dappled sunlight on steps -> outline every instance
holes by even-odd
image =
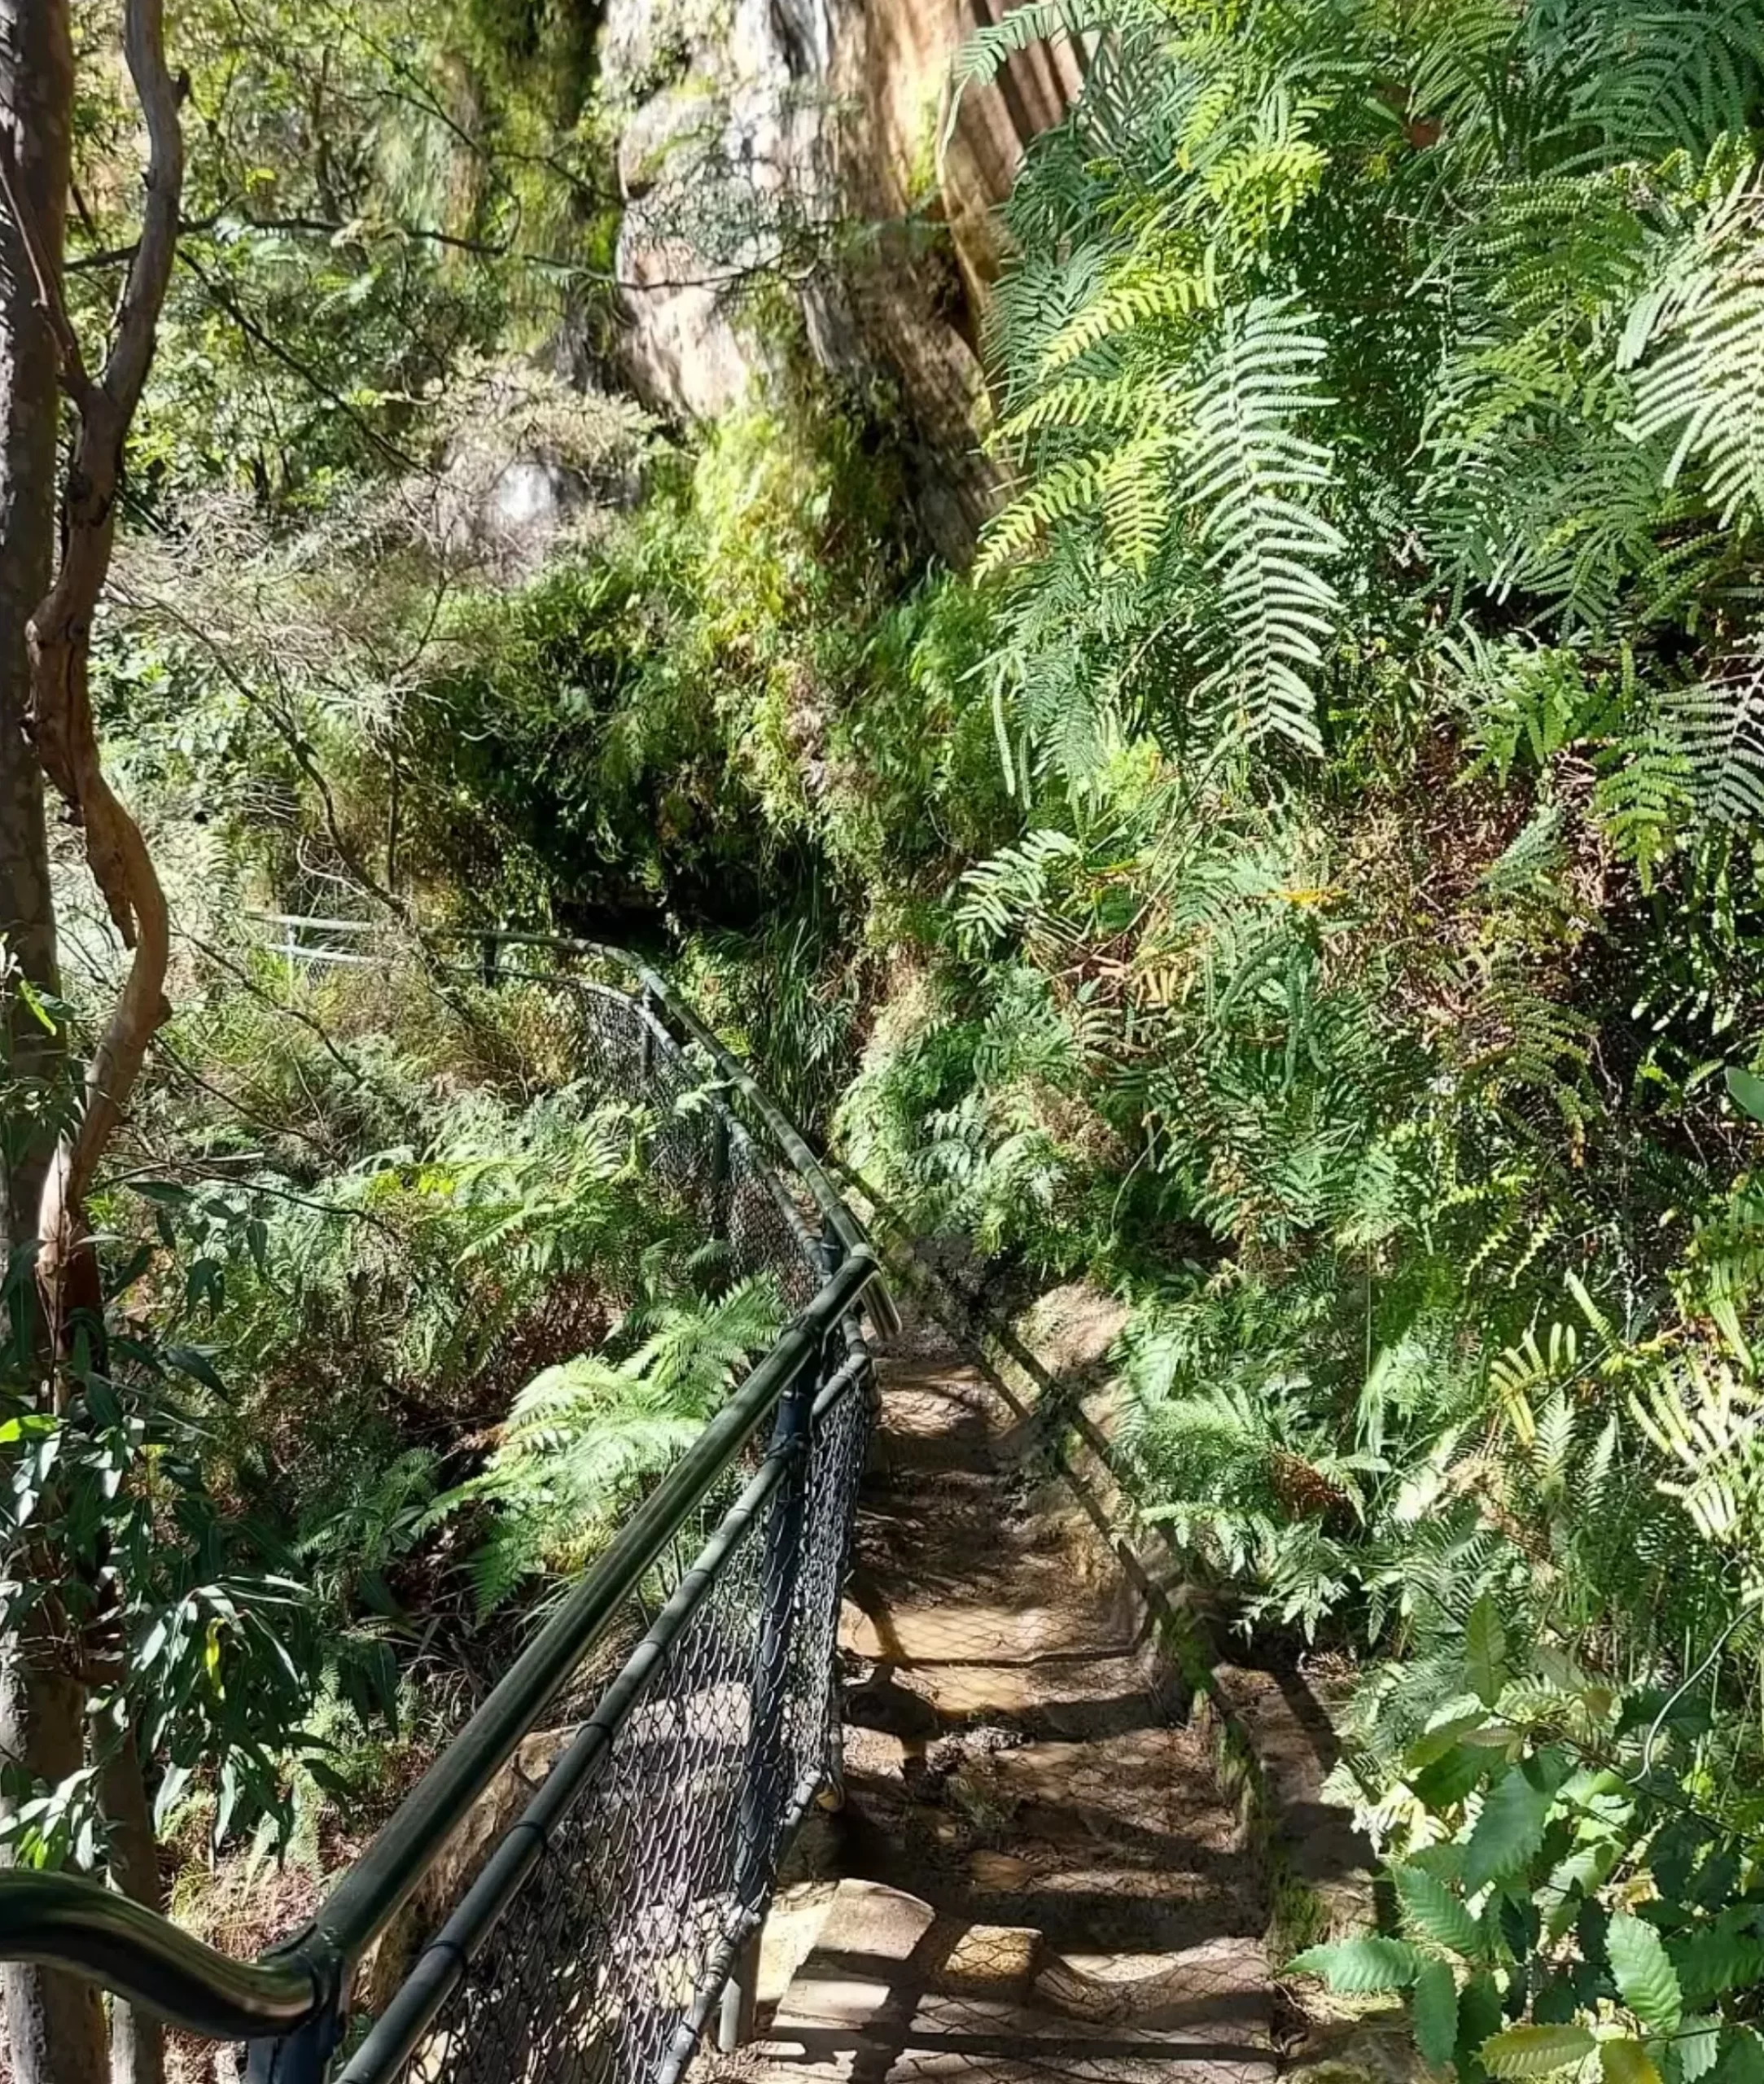
[[[1035,1929],[967,1923],[935,1913],[919,1898],[878,1884],[844,1881],[817,1942],[781,2003],[763,2053],[763,2075],[810,2084],[880,2084],[955,2076],[1005,2084],[1056,2077],[1147,2084],[1243,2084],[1272,2074],[1267,2048],[1267,1999],[1260,1947],[1253,1941],[1219,1941],[1160,1959],[1112,1957],[1088,1972],[1051,1958]]]
[[[1013,2084],[1042,2078],[1254,2084],[1273,2074],[1263,1900],[1233,1814],[1215,1784],[1207,1745],[1188,1726],[1131,1600],[1070,1517],[1038,1508],[1032,1429],[974,1368],[923,1356],[881,1364],[882,1425],[863,1500],[842,1640],[851,1660],[846,1707],[846,1879],[761,2042],[738,2059],[742,2073],[778,2084],[901,2084],[946,2077]]]

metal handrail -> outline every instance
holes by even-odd
[[[645,992],[663,1005],[688,1035],[709,1056],[722,1077],[741,1093],[802,1179],[821,1215],[847,1253],[868,1248],[868,1241],[834,1182],[808,1145],[738,1058],[677,996],[665,979],[648,965],[638,965],[636,974]],[[869,1298],[869,1306],[885,1337],[897,1337],[901,1329],[900,1316],[885,1282],[876,1284]]]
[[[222,1954],[157,1913],[87,1877],[65,1873],[0,1873],[0,1959],[39,1963],[81,1975],[133,2003],[208,2038],[234,2041],[296,2030],[322,2012],[327,1993],[309,1964],[274,1950],[250,1963]]]
[[[807,1431],[800,1431],[773,1448],[707,1542],[521,1818],[513,1826],[441,1930],[436,1935],[337,2082],[342,2084],[393,2074],[416,2049],[447,1999],[459,1985],[476,1950],[544,1854],[553,1829],[610,1746],[624,1714],[707,1596],[724,1561],[780,1486],[790,1461],[801,1458]],[[815,1399],[817,1417],[852,1389],[860,1371],[854,1363],[839,1373]]]
[[[843,1263],[663,1480],[545,1629],[538,1635],[327,1898],[308,1937],[295,1945],[301,1956],[353,1959],[388,1923],[422,1877],[424,1853],[439,1850],[467,1814],[568,1674],[594,1644],[711,1486],[743,1448],[871,1280],[878,1263],[867,1244]]]
[[[334,2021],[350,1972],[405,1903],[571,1672],[600,1640],[704,1500],[862,1301],[887,1331],[900,1323],[872,1247],[814,1153],[739,1062],[652,970],[619,950],[562,937],[474,933],[457,937],[557,948],[616,962],[640,987],[637,1005],[653,1022],[659,1005],[738,1091],[799,1176],[838,1247],[824,1283],[642,1504],[333,1889],[309,1927],[248,1963],[225,1954],[90,1876],[0,1870],[0,1959],[38,1962],[86,1979],[176,2025],[212,2040],[255,2041],[265,2053],[253,2077],[322,2076],[330,2045],[315,2047],[311,2067],[278,2068],[275,2052]],[[533,1862],[518,1837],[454,1914],[494,1917]],[[387,2030],[431,2016],[448,1993],[429,1985],[405,2000]],[[771,1456],[753,1482],[776,1484]],[[318,923],[267,914],[276,925]]]

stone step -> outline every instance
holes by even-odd
[[[1014,1666],[1032,1670],[1096,1662],[1132,1654],[1131,1640],[1108,1638],[1106,1613],[1072,1601],[1037,1600],[1031,1573],[1022,1572],[1026,1583],[1016,1588],[1000,1587],[996,1598],[976,1597],[970,1585],[961,1596],[945,1600],[904,1603],[874,1613],[848,1606],[843,1646],[865,1660],[939,1669],[974,1665]]]
[[[972,2084],[1025,2084],[1054,2078],[1118,2084],[1268,2084],[1272,2077],[1265,1961],[1254,1942],[1228,1940],[1167,1957],[1090,1956],[1067,1964],[1049,1955],[1033,1929],[966,1923],[939,1915],[919,1898],[876,1883],[842,1881],[818,1939],[779,2005],[766,2041],[752,2051],[755,2073],[775,2084],[925,2084],[956,2075]]]

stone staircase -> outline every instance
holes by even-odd
[[[742,2070],[777,2084],[896,2084],[958,2075],[981,2084],[1063,2077],[1135,2084],[1262,2084],[1274,2071],[1262,1892],[1199,1736],[1187,1726],[1111,1560],[1073,1513],[1050,1508],[1034,1477],[1028,1426],[980,1373],[953,1360],[914,1356],[883,1362],[879,1443],[862,1500],[844,1646],[855,1663],[847,1696],[844,1874],[814,1941]]]

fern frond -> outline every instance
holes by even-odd
[[[1701,683],[1665,693],[1658,700],[1661,720],[1685,763],[1699,814],[1714,823],[1740,829],[1764,821],[1764,657],[1753,656],[1731,660],[1723,670]]]
[[[1625,336],[1625,353],[1633,357],[1646,345],[1652,350],[1635,371],[1635,408],[1630,430],[1637,440],[1656,439],[1671,444],[1664,475],[1669,486],[1691,462],[1700,466],[1722,526],[1749,527],[1764,516],[1764,191],[1749,182],[1736,185],[1711,208],[1659,285],[1641,304]]]
[[[1315,506],[1333,482],[1329,453],[1294,427],[1323,403],[1315,374],[1326,348],[1292,300],[1260,298],[1226,319],[1217,354],[1193,397],[1188,499],[1197,507],[1230,642],[1229,654],[1201,684],[1197,697],[1232,720],[1247,738],[1279,737],[1306,751],[1320,751],[1313,693],[1303,675],[1321,662],[1321,640],[1334,633],[1341,604],[1324,571],[1342,548],[1342,538]]]
[[[1574,76],[1569,103],[1572,120],[1594,126],[1609,150],[1629,158],[1659,158],[1675,149],[1701,155],[1718,135],[1742,134],[1753,120],[1764,83],[1764,24],[1753,0],[1692,0],[1691,4],[1636,4],[1635,0],[1597,0],[1571,17],[1567,69]]]
[[[1158,404],[1155,397],[1149,399],[1141,371],[1111,377],[1070,377],[1049,387],[1000,422],[996,439],[1008,444],[1055,428],[1088,432],[1124,432],[1142,427]]]
[[[1679,1473],[1661,1478],[1661,1491],[1679,1500],[1704,1539],[1751,1553],[1764,1528],[1764,1430],[1758,1424],[1759,1394],[1724,1366],[1709,1366],[1694,1355],[1682,1368],[1657,1377],[1632,1394],[1630,1410],[1644,1434]]]
[[[957,924],[964,934],[982,944],[999,939],[1042,910],[1047,902],[1054,864],[1082,858],[1083,849],[1073,835],[1054,828],[1031,832],[1023,840],[965,871],[961,880],[964,895],[956,913]]]
[[[1007,8],[998,21],[978,28],[963,46],[952,68],[952,93],[943,134],[943,149],[954,134],[963,95],[969,86],[989,83],[1013,58],[1042,42],[1061,41],[1080,42],[1103,29],[1116,27],[1127,10],[1121,0],[1018,0],[1018,4]]]
[[[1048,526],[1088,513],[1096,506],[1109,458],[1101,453],[1066,458],[1037,477],[1018,495],[987,528],[974,573],[979,581],[1001,571],[1033,545]]]
[[[1139,256],[1055,335],[1043,352],[1043,370],[1051,374],[1106,342],[1142,327],[1188,320],[1216,306],[1219,300],[1218,270],[1213,247],[1203,247],[1197,266],[1182,258],[1161,256],[1155,265]]]

